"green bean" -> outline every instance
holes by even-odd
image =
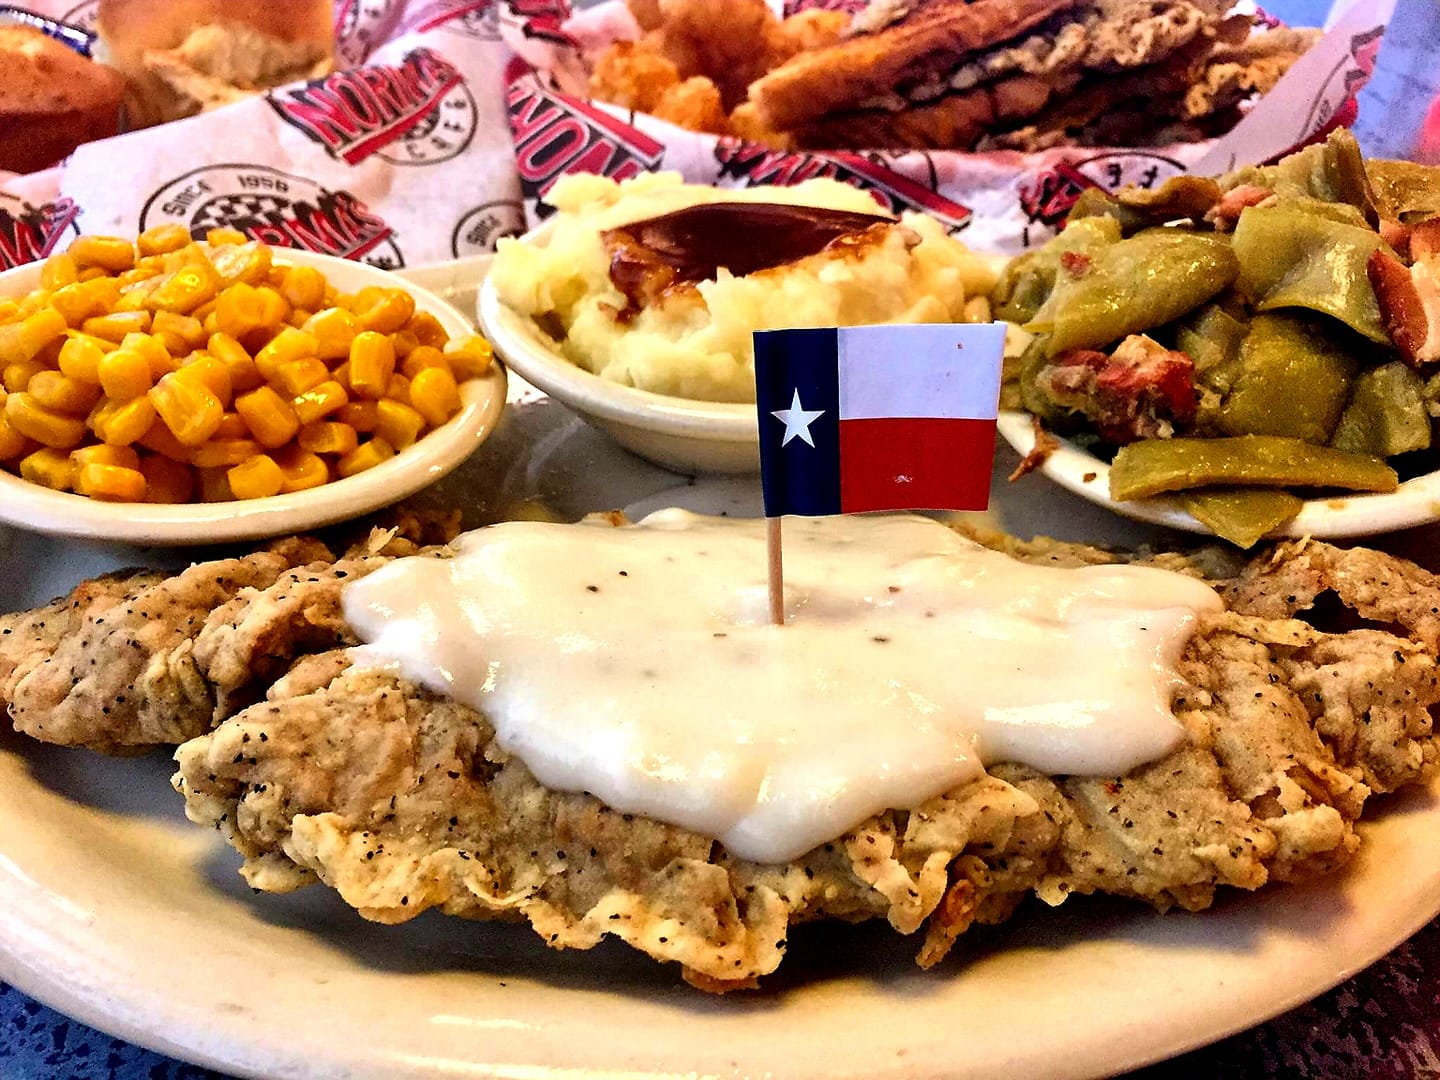
[[[1209,488],[1180,494],[1182,505],[1194,517],[1217,535],[1242,548],[1248,548],[1295,516],[1303,506],[1303,499],[1283,490],[1266,488]]]
[[[1202,386],[1219,394],[1228,394],[1239,374],[1240,347],[1248,328],[1242,309],[1238,318],[1226,304],[1217,301],[1196,310],[1176,325],[1175,346],[1191,358],[1195,366],[1196,381]]]
[[[1348,203],[1358,210],[1366,223],[1374,226],[1378,220],[1373,189],[1357,141],[1344,128],[1334,131],[1324,143],[1312,145],[1289,155],[1274,165],[1245,167],[1221,179],[1220,185],[1225,191],[1245,183],[1269,188],[1281,197],[1304,196],[1332,203]]]
[[[1430,418],[1426,407],[1424,378],[1402,361],[1393,362],[1365,371],[1356,378],[1349,402],[1336,428],[1331,443],[1335,448],[1352,453],[1372,454],[1384,457],[1429,448],[1432,436]]]
[[[1360,361],[1331,336],[1327,336],[1308,319],[1289,314],[1274,313],[1255,316],[1242,342],[1234,385],[1211,421],[1225,435],[1265,435],[1286,436],[1321,444],[1328,443],[1345,408]]]
[[[1134,334],[1168,323],[1218,294],[1235,280],[1239,266],[1226,237],[1176,228],[1151,229],[1104,248],[1076,273],[1061,271],[1051,296],[1026,329],[1052,334],[1049,346],[1051,356],[1075,348],[1103,348]]]
[[[1291,205],[1250,207],[1241,212],[1233,237],[1234,253],[1240,264],[1239,288],[1255,299],[1258,311],[1292,307],[1306,308],[1329,315],[1376,342],[1389,346],[1390,339],[1381,322],[1378,305],[1366,272],[1367,258],[1380,247],[1389,250],[1377,233],[1365,228],[1343,224]]]
[[[1378,458],[1352,454],[1290,438],[1254,435],[1229,438],[1185,438],[1145,440],[1121,447],[1111,466],[1109,480],[1111,498],[1121,501],[1144,498],[1163,493],[1216,485],[1275,487],[1312,487],[1384,492],[1394,491],[1398,484],[1396,472]]]
[[[1412,215],[1419,220],[1425,220],[1440,214],[1440,185],[1436,168],[1408,161],[1372,160],[1367,163],[1367,171],[1375,192],[1376,202],[1384,216],[1399,220],[1409,220]]]
[[[1121,238],[1120,226],[1114,220],[1102,217],[1073,222],[1043,247],[1020,256],[1009,264],[993,294],[996,305],[996,317],[1011,322],[1024,323],[1032,319],[1054,289],[1062,260],[1067,254],[1093,257],[1102,248],[1118,242]]]

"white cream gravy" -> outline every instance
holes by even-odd
[[[980,774],[984,763],[1014,760],[1053,774],[1118,775],[1173,750],[1183,734],[1170,709],[1176,663],[1200,612],[1220,610],[1220,598],[1203,582],[1157,569],[1119,565],[1066,569],[1028,565],[983,548],[930,520],[909,515],[786,520],[784,531],[786,625],[768,623],[764,523],[666,510],[633,525],[506,523],[461,536],[456,557],[400,559],[345,589],[344,615],[366,644],[353,651],[357,664],[385,667],[485,712],[502,744],[551,789],[590,792],[617,810],[643,814],[718,838],[737,856],[763,862],[788,861],[886,808],[910,808]]]

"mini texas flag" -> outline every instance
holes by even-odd
[[[984,509],[988,503],[1005,332],[1003,324],[892,325],[765,331],[754,335],[764,508],[768,518],[789,514],[812,516],[894,509]]]

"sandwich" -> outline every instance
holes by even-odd
[[[302,0],[280,3],[262,0],[100,0],[97,13],[97,54],[124,74],[127,84],[127,127],[138,128],[193,115],[296,80],[320,77],[332,70],[334,41],[331,6],[326,0]]]
[[[763,126],[807,148],[1039,149],[1060,143],[1146,145],[1203,137],[1229,128],[1250,96],[1267,91],[1316,38],[1319,32],[1276,29],[1254,32],[1252,16],[1231,13],[1232,0],[881,0],[855,16],[843,41],[799,54],[750,85],[748,103]]]

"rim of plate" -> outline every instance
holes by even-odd
[[[1401,483],[1395,492],[1383,494],[1340,494],[1307,500],[1298,515],[1268,535],[1272,537],[1312,537],[1318,539],[1336,539],[1372,535],[1440,521],[1440,472],[1430,472]],[[1214,535],[1213,531],[1184,510],[1177,500],[1165,496],[1120,502],[1109,498],[1109,464],[1059,436],[1059,446],[1039,468],[1044,475],[1067,490],[1127,518],[1198,534]],[[999,414],[996,427],[1012,448],[1023,457],[1034,447],[1034,433],[1031,414],[1006,409]]]
[[[591,373],[564,357],[533,320],[503,303],[491,278],[487,276],[481,287],[478,305],[479,325],[496,350],[519,376],[575,410],[603,419],[649,430],[726,442],[758,441],[758,420],[754,403],[712,402],[666,395],[627,386]],[[544,245],[554,224],[548,221],[516,240],[520,243]]]
[[[161,504],[107,502],[45,488],[7,472],[0,472],[0,523],[49,534],[110,541],[168,546],[253,540],[314,528],[353,518],[396,502],[435,482],[460,465],[492,432],[505,406],[506,376],[503,366],[496,362],[484,376],[461,383],[462,409],[457,415],[392,458],[364,472],[308,490],[258,499],[215,503]],[[415,297],[417,308],[432,313],[451,336],[472,333],[470,321],[453,306],[426,289],[385,270],[344,259],[292,249],[275,249],[278,261],[318,268],[347,292],[371,284],[403,288]],[[32,263],[0,274],[0,295],[31,288],[39,279],[41,263]]]

